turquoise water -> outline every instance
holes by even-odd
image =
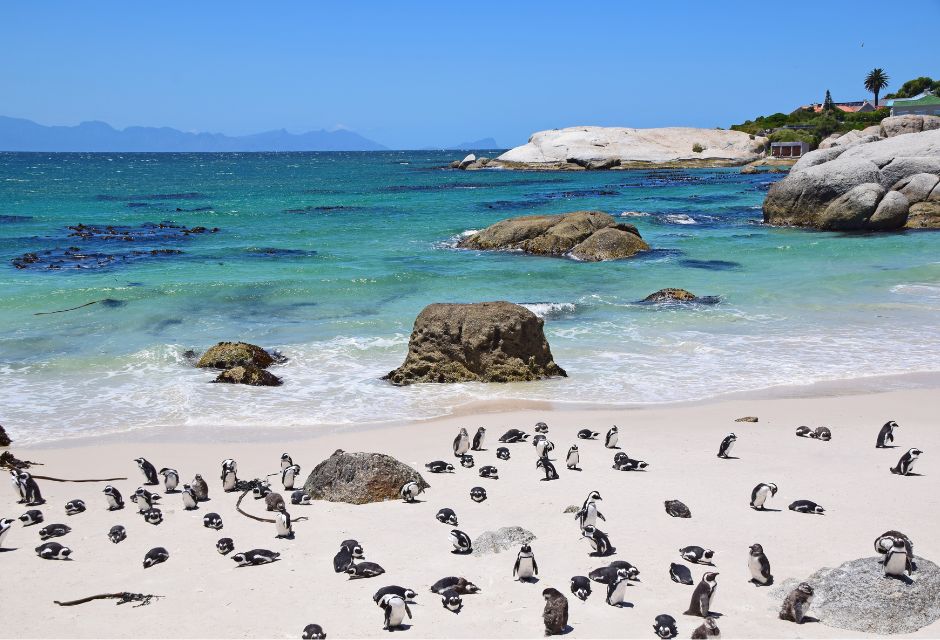
[[[927,232],[858,236],[762,227],[759,207],[773,176],[743,176],[734,170],[647,171],[586,173],[460,172],[440,169],[454,154],[431,152],[220,154],[0,154],[0,421],[20,442],[161,426],[342,425],[440,415],[475,399],[531,399],[563,402],[650,403],[697,399],[731,391],[842,378],[940,369],[940,261],[940,235]],[[403,360],[413,318],[428,302],[495,300],[522,302],[544,317],[555,360],[570,373],[567,379],[524,384],[391,387],[378,378]],[[602,209],[636,224],[655,251],[634,260],[593,264],[512,254],[484,254],[452,248],[460,234],[514,215]],[[207,384],[213,375],[194,369],[183,354],[225,339],[243,339],[282,351],[290,362],[275,369],[286,384],[275,390]],[[162,240],[84,240],[68,236],[70,224],[141,226],[162,221],[220,230]],[[147,254],[93,268],[48,270],[42,262],[17,270],[12,261],[25,253],[69,248],[111,256],[137,250]],[[634,304],[648,294],[668,285],[722,298],[718,305],[677,308]],[[35,315],[106,299],[112,300],[61,313]],[[181,250],[179,255],[150,256],[153,248]]]

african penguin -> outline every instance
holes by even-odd
[[[653,628],[655,634],[664,640],[668,640],[674,638],[678,635],[678,630],[676,625],[676,621],[672,616],[665,614],[660,614],[654,619]]]
[[[275,520],[276,538],[292,538],[294,534],[292,527],[291,519],[290,515],[282,505],[280,509],[276,514],[274,520]]]
[[[364,549],[358,541],[354,539],[346,539],[341,542],[340,548],[348,551],[353,558],[360,559],[364,558]]]
[[[190,484],[183,485],[182,498],[183,506],[185,510],[193,510],[198,509],[198,502],[195,491]]]
[[[143,562],[143,568],[146,569],[158,564],[162,563],[168,560],[169,554],[165,548],[161,547],[154,547],[145,554]]]
[[[450,538],[453,548],[452,553],[459,554],[467,554],[472,552],[472,543],[470,537],[464,532],[455,528],[450,532]]]
[[[459,457],[469,451],[470,447],[470,441],[467,430],[465,428],[461,428],[453,443],[453,452],[456,457]]]
[[[566,467],[570,470],[575,470],[579,471],[582,470],[578,467],[580,459],[579,456],[579,450],[577,445],[572,445],[569,449],[566,458]]]
[[[203,527],[210,528],[216,530],[221,530],[223,527],[223,522],[221,516],[216,513],[212,512],[206,514],[203,518]]]
[[[291,456],[286,452],[281,454],[280,461],[280,468],[282,471],[288,467],[294,465]]]
[[[439,594],[447,590],[452,589],[458,593],[465,595],[478,593],[481,591],[479,587],[465,579],[464,577],[451,576],[440,579],[431,586],[430,591]]]
[[[396,585],[390,585],[380,588],[373,596],[373,601],[377,603],[386,595],[390,594],[397,595],[408,601],[412,601],[417,597],[417,593],[414,590]]]
[[[598,511],[595,500],[587,500],[582,508],[574,514],[575,519],[579,521],[579,525],[582,530],[588,526],[596,526],[597,518],[606,521],[606,518]]]
[[[64,546],[56,542],[46,542],[34,549],[40,558],[54,560],[65,560],[69,559],[72,552],[70,548]]]
[[[900,426],[895,421],[891,420],[884,424],[881,428],[877,436],[876,443],[876,448],[885,448],[889,443],[893,443],[894,439],[894,430]]]
[[[896,466],[891,468],[890,471],[894,474],[903,475],[905,476],[911,474],[915,463],[923,451],[917,448],[911,448],[900,458]]]
[[[23,526],[29,526],[43,522],[44,516],[40,510],[28,510],[18,518],[23,524]]]
[[[801,583],[788,594],[783,603],[779,615],[779,619],[795,622],[798,624],[802,624],[810,607],[814,594],[813,587],[807,583]]]
[[[482,451],[485,439],[486,429],[483,427],[479,427],[473,438],[471,449],[475,451]]]
[[[141,457],[134,460],[137,464],[145,479],[145,485],[154,485],[158,484],[157,472],[153,464],[144,458]]]
[[[458,525],[458,521],[457,516],[453,509],[447,508],[442,508],[437,513],[435,517],[439,522],[453,526]]]
[[[42,505],[45,501],[42,497],[39,486],[35,479],[27,471],[19,471],[17,475],[18,481],[22,486],[25,497],[25,503],[29,506]]]
[[[400,494],[403,500],[408,503],[412,503],[416,501],[416,497],[424,491],[417,481],[409,481],[404,484],[400,490]]]
[[[163,522],[163,518],[162,511],[158,508],[155,507],[142,512],[141,513],[145,522],[154,525],[158,525]]]
[[[124,502],[122,496],[117,488],[109,484],[101,491],[105,494],[108,507],[108,510],[119,510],[124,508]]]
[[[9,533],[15,520],[8,518],[0,519],[0,548],[3,548],[3,544],[4,540]]]
[[[587,440],[592,440],[597,438],[601,434],[598,432],[596,432],[589,429],[582,429],[577,432],[577,438]]]
[[[139,512],[144,512],[154,507],[156,503],[160,501],[160,496],[152,493],[142,487],[138,487],[131,499],[137,503]]]
[[[721,442],[717,456],[720,458],[728,458],[733,447],[736,441],[737,437],[734,433],[729,433]]]
[[[762,545],[754,543],[749,547],[750,551],[748,561],[749,570],[752,577],[751,582],[758,586],[768,586],[773,584],[773,577],[770,571],[770,564],[763,550]]]
[[[510,460],[510,452],[508,448],[504,447],[499,447],[496,451],[496,457],[501,460]]]
[[[580,576],[573,576],[570,580],[570,587],[571,593],[581,600],[585,602],[592,592],[591,585],[591,580],[587,577],[578,575]]]
[[[593,551],[590,555],[598,557],[603,557],[612,554],[615,550],[610,541],[606,533],[591,525],[586,525],[582,530],[582,538],[588,540],[592,547]]]
[[[483,478],[498,479],[498,469],[494,466],[487,465],[479,469],[479,476]]]
[[[884,574],[887,576],[904,576],[905,572],[909,577],[912,572],[912,558],[908,551],[904,540],[895,538],[892,548],[886,552],[883,560]]]
[[[461,596],[454,590],[446,590],[441,593],[442,603],[443,607],[449,611],[458,614],[462,608],[463,604]]]
[[[773,483],[760,483],[752,489],[750,504],[751,507],[756,510],[765,510],[766,501],[771,497],[775,496],[778,490],[777,485]]]
[[[195,474],[194,478],[190,484],[195,494],[196,500],[200,502],[208,501],[209,488],[208,484],[200,474]]]
[[[278,493],[271,492],[264,496],[264,499],[267,511],[272,512],[276,512],[286,505],[286,504],[282,496]]]
[[[470,489],[470,497],[474,502],[481,503],[487,499],[487,493],[485,488],[477,486]]]
[[[564,634],[568,628],[568,600],[564,595],[554,588],[545,588],[542,594],[545,601],[545,606],[543,610],[543,620],[546,636]]]
[[[815,437],[815,432],[807,426],[801,426],[797,428],[795,433],[799,437]]]
[[[21,481],[19,472],[12,468],[10,471],[11,478],[11,482],[19,498],[16,504],[22,504],[26,502],[26,493],[25,484]]]
[[[791,503],[788,507],[789,510],[801,513],[817,514],[821,515],[824,514],[825,510],[821,505],[809,500],[798,500]]]
[[[499,441],[505,443],[515,443],[523,441],[530,435],[518,429],[510,429],[499,438]]]
[[[83,500],[76,499],[70,501],[66,503],[65,508],[66,515],[76,515],[82,513],[86,510],[86,506]]]
[[[260,482],[256,484],[252,487],[252,495],[255,500],[259,499],[264,498],[271,493],[270,483],[266,482]]]
[[[876,552],[883,555],[893,548],[896,540],[901,540],[903,541],[909,555],[913,558],[913,545],[909,538],[904,534],[895,530],[889,530],[882,534],[875,540],[874,545]]]
[[[708,616],[711,604],[714,597],[717,586],[716,578],[720,574],[713,572],[707,572],[694,590],[688,610],[684,612],[687,615],[698,616],[703,618]]]
[[[264,549],[253,549],[245,552],[240,552],[232,556],[232,560],[240,567],[245,566],[254,566],[271,563],[279,559],[280,553]]]
[[[524,543],[518,553],[513,570],[513,577],[519,581],[532,581],[534,577],[538,575],[538,567],[530,545]]]
[[[217,551],[222,555],[226,555],[234,550],[234,543],[232,539],[227,537],[225,538],[221,538],[217,541],[216,546]]]
[[[618,448],[617,443],[619,439],[619,434],[618,427],[614,424],[607,433],[605,439],[605,447],[611,449]]]
[[[468,454],[465,454],[460,457],[460,465],[464,468],[473,468],[475,465],[475,461],[472,455]]]
[[[693,563],[712,565],[712,559],[714,555],[714,551],[698,546],[693,545],[679,549],[680,555],[686,560]]]
[[[617,454],[613,467],[611,467],[619,471],[643,471],[648,467],[648,463],[644,461],[631,459],[624,454]]]
[[[822,441],[830,441],[832,436],[831,431],[828,427],[822,427],[822,426],[815,429],[813,437]]]
[[[121,525],[116,525],[111,527],[108,533],[108,538],[112,543],[117,544],[125,540],[127,536],[125,527]]]
[[[223,491],[227,492],[231,492],[236,490],[238,482],[237,475],[237,463],[232,459],[225,459],[221,465],[221,479],[223,487]]]
[[[169,468],[162,468],[159,473],[163,476],[164,480],[165,493],[171,493],[175,491],[179,483],[179,473],[175,469]]]
[[[716,640],[721,638],[719,627],[718,629],[716,618],[710,616],[705,618],[703,624],[696,628],[690,637],[694,640],[708,640],[712,639]]]
[[[543,422],[538,422],[534,427],[534,432],[541,434],[547,434],[549,429],[547,423]]]
[[[671,563],[669,571],[670,578],[675,582],[680,584],[691,585],[695,584],[690,569],[684,565],[676,563]]]
[[[320,624],[309,624],[304,627],[302,636],[302,640],[326,640],[327,636]]]
[[[333,562],[335,573],[343,573],[354,564],[353,554],[343,545],[334,557]]]
[[[370,562],[359,562],[361,563],[351,565],[346,569],[346,573],[350,576],[350,580],[354,579],[371,578],[385,573],[385,570],[381,566],[376,563]]]
[[[549,461],[548,457],[540,457],[537,461],[536,468],[542,468],[544,472],[544,478],[540,479],[545,481],[558,480],[559,476],[556,469],[553,464]]]
[[[624,569],[627,573],[627,579],[632,580],[639,581],[639,570],[632,564],[626,561],[614,561],[609,564],[609,567],[616,569]]]
[[[281,474],[282,484],[285,490],[293,490],[296,476],[300,474],[302,468],[298,465],[294,464],[282,469]]]
[[[541,440],[534,442],[534,444],[536,451],[538,457],[547,457],[550,452],[554,450],[554,444],[546,438],[543,437]]]
[[[620,607],[626,600],[626,590],[628,586],[627,572],[623,569],[617,569],[615,577],[608,584],[606,600],[608,605]]]
[[[383,629],[390,631],[402,626],[406,615],[409,619],[413,616],[407,604],[403,598],[394,594],[387,594],[380,600],[378,604],[384,611],[384,622]]]
[[[432,473],[452,473],[456,470],[453,465],[444,461],[438,460],[425,464],[426,469]]]
[[[292,492],[291,497],[291,503],[295,505],[309,505],[311,500],[311,496],[302,490],[297,490]]]

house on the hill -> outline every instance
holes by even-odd
[[[775,142],[771,143],[771,156],[777,158],[799,158],[810,150],[810,145],[806,142],[792,141],[790,142]]]
[[[896,98],[891,101],[891,115],[895,116],[912,114],[921,115],[940,115],[940,97],[924,91],[921,95],[915,97],[906,99]]]

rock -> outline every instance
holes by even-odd
[[[471,153],[466,156],[458,165],[457,169],[465,169],[471,164],[477,160],[475,154]]]
[[[868,222],[868,228],[875,230],[888,229],[896,229],[902,227],[906,223],[909,213],[910,204],[907,198],[901,193],[897,191],[888,191],[881,200]]]
[[[664,288],[647,296],[643,301],[649,303],[680,302],[693,302],[698,300],[697,296],[686,290],[674,288]]]
[[[242,384],[253,386],[279,386],[283,383],[280,378],[266,370],[256,366],[248,364],[235,366],[221,372],[213,382],[220,383]]]
[[[832,147],[834,143],[842,134],[837,132],[830,135],[821,141],[817,148],[818,149],[827,149]]]
[[[906,228],[915,229],[940,229],[940,201],[932,201],[916,203],[910,207],[905,225]]]
[[[762,172],[755,166],[751,164],[741,167],[740,174],[757,174]]]
[[[11,445],[11,440],[6,432],[0,424],[0,447],[7,447]]]
[[[517,551],[520,546],[536,539],[535,535],[531,532],[518,526],[506,526],[494,531],[485,531],[475,539],[472,544],[473,550],[471,555],[480,556],[490,554],[496,554],[506,551]]]
[[[562,512],[566,514],[575,513],[577,513],[580,509],[581,507],[577,505],[570,505]]]
[[[908,114],[910,115],[893,116],[883,119],[880,124],[880,136],[886,138],[911,133],[940,129],[940,117],[936,116]]]
[[[554,363],[549,345],[543,333],[543,320],[524,307],[507,302],[484,302],[471,304],[430,304],[417,317],[409,342],[409,349],[404,364],[383,377],[398,386],[421,382],[442,383],[472,381],[495,382],[526,381],[566,375],[565,371]]]
[[[856,186],[830,203],[824,213],[822,222],[818,224],[818,228],[829,230],[854,230],[866,227],[866,223],[876,210],[879,201],[886,191],[878,183],[864,183]]]
[[[310,473],[303,487],[305,492],[313,499],[356,504],[362,504],[399,499],[401,487],[407,482],[412,481],[416,482],[424,489],[431,488],[417,471],[388,455],[377,453],[348,453],[338,449],[327,459],[318,464]]]
[[[195,365],[202,368],[228,369],[240,365],[251,365],[261,368],[266,368],[274,362],[273,358],[262,348],[252,344],[241,342],[221,342],[206,351]]]
[[[678,518],[691,518],[691,511],[685,504],[678,500],[668,500],[664,502],[665,509],[668,515]]]
[[[809,614],[827,626],[858,632],[885,635],[912,633],[940,619],[940,567],[929,561],[915,557],[917,568],[910,584],[898,579],[886,578],[878,558],[870,557],[849,561],[836,568],[823,568],[804,580],[786,580],[771,590],[770,596],[781,602],[793,587],[800,582],[807,582],[813,587],[815,593]]]
[[[756,423],[759,421],[757,416],[745,416],[734,420],[735,422],[752,423]]]
[[[625,258],[650,249],[634,225],[618,222],[609,214],[599,211],[579,211],[565,214],[525,216],[503,220],[458,242],[459,248],[485,250],[514,250],[532,254],[555,256],[570,256],[583,261],[599,261]],[[600,233],[597,238],[591,237]]]
[[[896,183],[891,190],[899,191],[905,196],[910,203],[925,201],[929,198],[931,193],[940,181],[940,177],[930,173],[917,173]]]

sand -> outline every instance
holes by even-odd
[[[713,548],[719,584],[715,605],[723,637],[856,637],[860,634],[814,624],[799,626],[776,619],[779,602],[747,580],[748,545],[762,543],[778,582],[873,554],[872,540],[886,529],[904,530],[915,542],[918,556],[940,560],[936,451],[940,451],[940,432],[936,427],[936,388],[811,398],[754,397],[677,406],[624,410],[525,410],[469,415],[363,431],[286,439],[259,433],[250,441],[235,433],[198,437],[182,428],[13,450],[16,456],[45,462],[34,473],[68,478],[128,476],[115,484],[128,497],[143,481],[132,459],[144,455],[156,465],[177,467],[186,481],[199,472],[210,481],[210,501],[193,512],[184,511],[178,494],[163,497],[164,524],[144,524],[134,505],[108,513],[101,485],[43,482],[45,523],[66,522],[74,531],[59,540],[73,549],[73,562],[44,561],[35,556],[39,526],[23,528],[18,521],[5,541],[0,586],[3,637],[299,637],[306,623],[319,622],[331,637],[382,637],[382,613],[370,596],[389,583],[412,587],[419,593],[405,637],[541,637],[542,589],[554,586],[569,597],[571,637],[651,637],[653,617],[664,612],[677,618],[681,637],[688,637],[702,619],[684,616],[693,588],[671,582],[666,571],[684,545]],[[320,502],[288,509],[298,521],[295,540],[275,540],[273,524],[258,523],[234,512],[236,495],[221,492],[218,466],[225,457],[237,458],[242,479],[275,472],[285,450],[303,467],[302,477],[336,449],[386,452],[421,470],[431,486],[416,505],[398,501],[360,506]],[[448,527],[433,519],[439,507],[454,507],[462,529],[472,537],[503,526],[520,525],[536,534],[533,547],[540,571],[536,585],[512,581],[514,551],[480,557],[452,555]],[[629,588],[630,608],[606,605],[601,584],[585,603],[569,594],[569,580],[615,559],[627,560],[641,569],[640,581]],[[511,444],[512,460],[496,460],[497,437],[512,426],[528,430],[539,420],[548,422],[561,479],[544,483],[531,444]],[[580,504],[591,489],[601,491],[606,530],[618,552],[608,560],[593,558],[566,506]],[[566,471],[563,457],[581,427],[603,432],[612,424],[620,425],[622,450],[651,464],[644,474],[612,470],[613,453],[600,441],[580,442],[583,472]],[[487,451],[475,453],[477,468],[440,476],[424,472],[424,462],[451,459],[451,443],[459,427],[488,429]],[[386,575],[354,582],[331,568],[340,540],[358,538],[369,560],[383,565]],[[461,614],[446,611],[428,586],[446,575],[463,575],[483,588],[482,594],[466,596]],[[260,547],[282,552],[282,560],[268,566],[240,568],[214,550],[217,538],[233,537],[237,551]],[[103,600],[65,609],[52,603],[115,590],[165,595],[149,606],[135,608]],[[752,487],[765,480],[781,487],[768,512],[755,512],[747,506]],[[887,470],[912,445],[925,450],[916,477],[898,477]],[[896,449],[874,449],[879,427],[890,418],[900,422]],[[795,437],[795,427],[828,425],[835,435],[830,443]],[[826,506],[824,517],[788,512],[787,504],[805,497]],[[24,510],[8,485],[0,494],[0,517],[18,517]],[[663,500],[679,498],[692,509],[691,520],[666,516]],[[169,549],[169,562],[144,570],[143,554],[156,545]],[[719,441],[732,430],[739,436],[732,460],[716,458]],[[213,510],[224,517],[222,532],[202,528],[202,516]],[[127,526],[128,539],[114,546],[105,535],[114,523]],[[66,517],[65,501],[84,498],[89,511]],[[470,487],[485,485],[490,499],[478,505],[468,498]],[[499,467],[499,480],[480,479],[475,471],[486,463]],[[940,622],[911,635],[940,637]],[[263,503],[246,498],[244,507],[263,516]],[[735,423],[735,417],[758,415],[759,423]],[[696,581],[708,567],[691,566]]]

